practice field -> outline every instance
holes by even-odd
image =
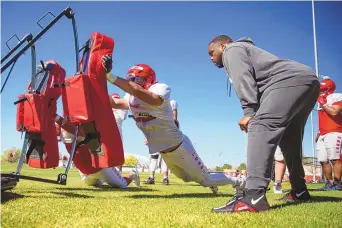
[[[157,174],[155,186],[141,184],[141,188],[137,188],[132,185],[125,190],[112,189],[107,186],[101,188],[89,187],[85,185],[79,180],[78,172],[74,169],[70,170],[67,186],[49,184],[23,180],[19,182],[14,190],[2,193],[1,198],[1,227],[8,227],[86,227],[249,227],[342,227],[342,191],[332,191],[328,192],[314,191],[323,184],[309,185],[314,202],[296,205],[278,202],[279,195],[273,194],[270,190],[267,196],[273,210],[256,214],[241,213],[232,215],[228,214],[217,214],[211,213],[211,208],[222,205],[233,196],[233,189],[229,187],[220,187],[218,196],[214,196],[208,188],[202,187],[195,183],[185,183],[171,174],[169,187],[161,184],[162,176]],[[22,171],[22,175],[28,175],[44,177],[54,179],[65,169],[43,170],[29,168],[25,166]],[[15,165],[1,163],[1,172],[15,171]],[[149,176],[145,173],[141,175],[141,183]],[[284,184],[285,189],[289,189],[289,184]]]

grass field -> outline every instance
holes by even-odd
[[[314,190],[323,184],[309,185],[314,202],[294,205],[279,202],[275,199],[280,198],[269,190],[268,199],[272,207],[270,211],[255,214],[243,213],[231,215],[227,214],[217,214],[211,213],[211,208],[224,204],[233,194],[233,189],[229,187],[220,187],[218,196],[214,196],[208,188],[202,187],[195,183],[185,183],[171,174],[169,186],[163,186],[161,182],[162,176],[157,174],[156,184],[151,186],[142,183],[140,189],[131,185],[126,190],[112,189],[106,186],[101,188],[89,187],[81,182],[75,169],[70,170],[67,186],[49,184],[23,180],[19,182],[14,190],[2,193],[1,198],[1,227],[20,227],[24,228],[31,227],[249,227],[304,227],[308,228],[315,227],[342,227],[342,191],[323,192]],[[57,175],[65,169],[58,168],[53,170],[42,170],[29,168],[25,166],[22,171],[23,175],[46,177],[52,179],[56,179]],[[15,165],[1,163],[1,171],[6,173],[15,170]],[[145,172],[141,177],[142,182],[148,177]],[[289,189],[287,182],[283,188]]]

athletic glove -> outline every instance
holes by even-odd
[[[105,55],[103,56],[102,57],[102,64],[106,72],[107,73],[111,72],[112,68],[112,57],[109,55]]]
[[[319,96],[317,101],[320,105],[322,108],[327,102],[327,101],[326,97],[321,95],[322,96]]]
[[[117,76],[111,74],[112,66],[112,57],[109,55],[106,55],[102,56],[102,64],[106,72],[106,76],[107,80],[108,81],[113,84],[114,84],[114,83],[117,78]]]

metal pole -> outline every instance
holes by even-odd
[[[1,68],[1,73],[4,71],[15,61],[26,51],[43,35],[55,24],[64,16],[69,14],[71,12],[71,8],[68,7],[50,22],[41,32],[37,35],[19,52],[10,60],[3,66]]]
[[[4,56],[1,60],[1,64],[16,51],[21,45],[27,41],[28,41],[32,40],[33,36],[30,32],[29,34],[26,34],[19,43]]]
[[[312,13],[313,27],[314,45],[315,63],[316,76],[319,78],[319,74],[318,59],[317,49],[316,30],[315,15],[314,0],[312,0]],[[311,121],[312,135],[312,153],[313,159],[315,162],[315,151],[314,147],[315,143],[314,135],[313,118],[312,113],[311,111],[310,117]],[[313,180],[316,181],[316,165],[313,161],[314,165]]]

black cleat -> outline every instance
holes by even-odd
[[[244,196],[239,197],[235,197],[225,205],[217,208],[213,208],[211,212],[220,213],[231,213],[242,212],[246,212],[246,211],[255,213],[258,212],[269,210],[270,206],[266,198],[266,193],[264,189],[258,190],[250,190],[246,189],[244,195]]]
[[[164,186],[165,185],[169,185],[169,179],[168,178],[164,178],[163,181]]]
[[[145,184],[155,184],[154,178],[149,177],[144,183]]]
[[[304,190],[296,192],[292,190],[284,196],[278,200],[289,202],[309,202],[311,199],[311,197],[307,189],[304,189]]]

